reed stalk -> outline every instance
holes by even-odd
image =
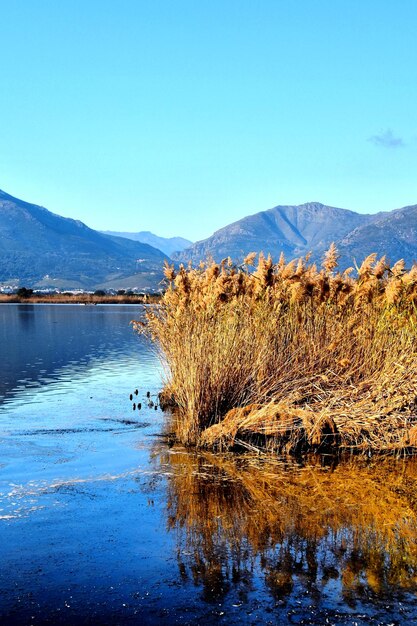
[[[407,272],[401,260],[390,268],[385,259],[371,255],[355,270],[337,271],[337,250],[333,244],[325,255],[320,269],[306,259],[287,263],[282,255],[277,264],[260,254],[256,268],[250,269],[256,255],[249,255],[242,266],[237,267],[227,258],[219,264],[207,262],[196,268],[181,266],[177,273],[173,266],[165,265],[168,286],[159,306],[151,308],[137,327],[154,340],[167,367],[167,378],[163,396],[175,404],[174,427],[176,438],[184,444],[226,449],[236,445],[289,452],[326,446],[381,451],[403,450],[417,445],[417,266]]]

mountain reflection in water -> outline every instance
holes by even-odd
[[[193,455],[180,449],[174,450],[163,460],[170,463],[173,473],[169,481],[167,511],[169,528],[178,532],[178,565],[182,577],[191,577],[196,584],[203,584],[205,600],[222,600],[234,586],[238,591],[240,601],[244,603],[252,586],[255,569],[261,571],[266,588],[274,599],[282,602],[317,603],[328,597],[339,596],[342,603],[354,607],[360,601],[373,601],[390,597],[395,589],[417,592],[417,463],[415,459],[402,461],[376,459],[374,463],[352,459],[331,467],[323,466],[317,457],[302,467],[292,463],[248,457],[217,456],[212,454]]]

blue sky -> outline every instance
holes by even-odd
[[[313,200],[362,212],[374,212],[417,203],[417,2],[413,0],[69,0],[0,0],[1,45],[0,71],[0,188],[14,195],[42,205],[59,214],[80,219],[95,228],[119,230],[150,230],[164,236],[181,235],[194,240],[208,237],[214,230],[249,214],[280,204],[296,204]]]

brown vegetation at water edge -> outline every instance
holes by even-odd
[[[338,581],[337,585],[346,600],[358,598],[359,594],[384,595],[393,586],[417,592],[417,474],[416,459],[379,458],[369,462],[367,458],[350,456],[346,460],[331,467],[322,466],[320,457],[309,457],[303,466],[269,456],[214,454],[206,452],[194,454],[175,447],[161,454],[168,474],[168,525],[177,532],[182,570],[188,570],[198,582],[203,582],[207,593],[220,592],[234,581],[248,580],[249,585],[257,562],[272,594],[279,598],[294,594],[296,600],[300,598],[300,586],[314,587],[319,593],[324,592],[329,577]]]
[[[389,267],[384,258],[366,257],[354,278],[351,270],[337,272],[337,252],[333,244],[326,254],[321,269],[303,259],[286,263],[282,255],[277,264],[261,255],[255,272],[248,271],[255,255],[248,256],[243,266],[237,268],[228,258],[219,264],[212,262],[194,268],[181,266],[177,274],[171,266],[164,268],[169,284],[160,306],[148,310],[145,321],[136,324],[156,342],[166,365],[167,379],[163,395],[175,405],[175,435],[183,444],[227,448],[236,445],[291,452],[325,445],[364,450],[392,451],[417,446],[417,266],[406,272],[403,260]]]
[[[69,293],[40,294],[36,292],[26,298],[16,294],[0,294],[0,304],[57,304],[138,304],[154,303],[159,301],[161,296],[158,294],[135,294],[113,295],[109,294],[101,295],[86,293],[75,294]]]

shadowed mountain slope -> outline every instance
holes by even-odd
[[[217,231],[209,238],[194,244],[173,258],[184,262],[190,260],[196,262],[211,256],[218,261],[230,255],[234,260],[240,261],[251,251],[270,253],[276,259],[282,251],[289,259],[312,252],[314,258],[319,258],[332,241],[338,242],[355,229],[373,222],[378,216],[361,214],[348,210],[327,206],[317,202],[313,202],[295,206],[279,206],[244,218]]]
[[[103,285],[110,281],[117,284],[117,280],[132,277],[132,286],[140,287],[141,279],[146,277],[146,283],[152,277],[152,284],[157,285],[162,276],[161,269],[166,256],[159,250],[145,244],[118,237],[104,235],[88,227],[80,221],[59,216],[42,207],[18,199],[0,190],[0,283],[17,279],[26,286],[95,288],[98,284]]]
[[[373,215],[357,213],[343,209],[327,206],[316,202],[293,206],[281,206],[246,217],[219,230],[206,240],[198,242],[173,257],[177,260],[183,262],[190,260],[194,263],[212,257],[217,261],[229,256],[239,263],[251,251],[269,253],[276,259],[282,251],[288,260],[311,253],[313,261],[320,261],[324,252],[331,242],[335,242],[341,256],[340,267],[345,268],[361,262],[365,257],[374,252],[379,256],[386,255],[391,264],[403,257],[408,267],[417,261],[417,204],[388,212],[381,212]]]
[[[403,258],[407,266],[411,266],[417,259],[417,205],[414,205],[395,210],[389,213],[381,214],[373,221],[356,228],[337,243],[341,257],[341,261],[343,265],[351,264],[353,259],[360,263],[370,252],[376,252],[379,256],[386,255],[391,263]]]

